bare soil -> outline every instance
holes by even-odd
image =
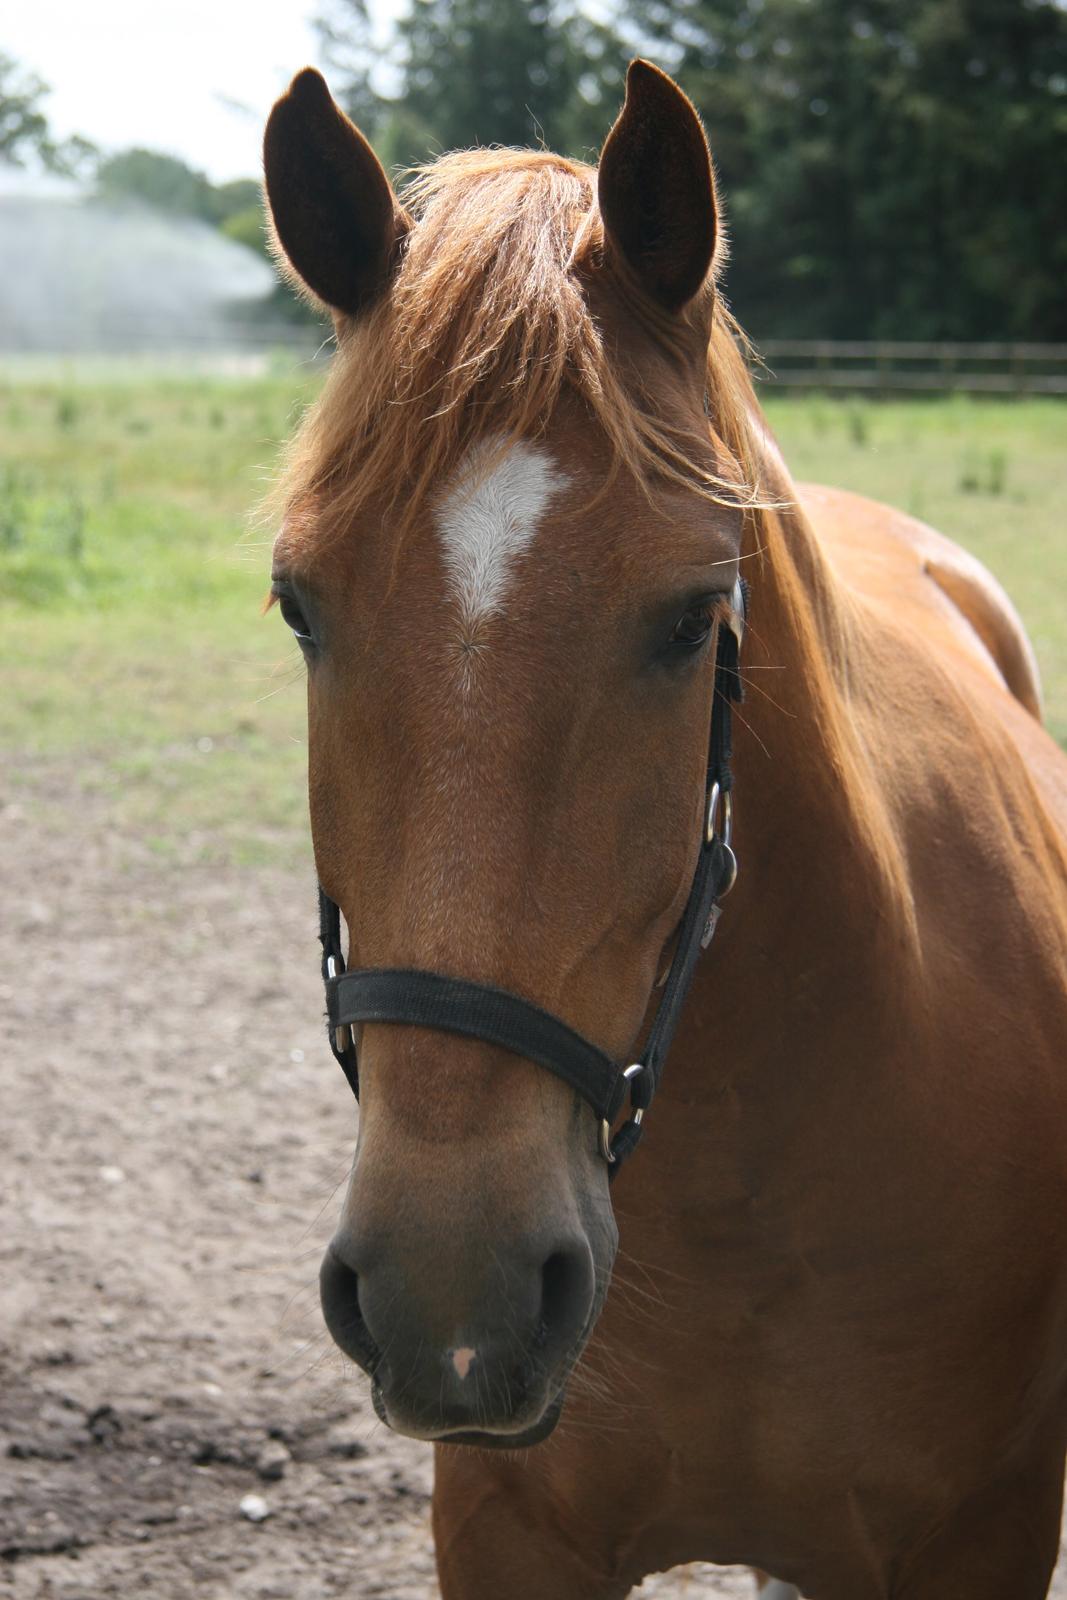
[[[0,1368],[0,1593],[22,1600],[77,1600],[128,1593],[197,1600],[429,1600],[437,1594],[429,1526],[430,1452],[377,1424],[361,1377],[344,1364],[321,1328],[315,1278],[354,1146],[355,1109],[322,1039],[311,867],[241,869],[160,861],[54,770],[8,792],[0,777],[0,1117],[2,1161]],[[667,1598],[752,1595],[748,1577],[701,1566],[647,1581],[640,1593]],[[1052,1592],[1067,1598],[1067,1574]]]

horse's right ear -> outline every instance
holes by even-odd
[[[299,73],[273,108],[264,133],[264,163],[266,192],[278,242],[295,274],[316,297],[337,312],[353,316],[364,309],[390,280],[409,221],[397,202],[385,172],[367,140],[336,105],[321,74],[308,67]]]
[[[713,264],[718,229],[714,179],[708,146],[697,112],[682,90],[664,73],[645,60],[631,61],[627,76],[625,105],[602,150],[598,173],[598,193],[608,256],[624,262],[650,298],[671,312],[678,312],[699,293]]]

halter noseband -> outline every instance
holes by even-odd
[[[358,1100],[358,1063],[352,1025],[381,1022],[437,1029],[479,1039],[537,1063],[569,1084],[588,1102],[599,1120],[599,1147],[613,1175],[640,1140],[644,1114],[653,1099],[701,949],[710,944],[721,909],[720,904],[735,882],[738,864],[732,847],[732,706],[742,698],[739,659],[747,608],[747,586],[739,578],[731,598],[731,612],[719,624],[706,780],[704,823],[699,856],[667,979],[640,1060],[624,1067],[554,1015],[508,991],[434,972],[411,969],[344,969],[339,906],[319,888],[320,936],[331,1048]],[[629,1096],[630,1116],[612,1139],[611,1128]]]

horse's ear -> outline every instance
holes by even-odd
[[[608,255],[622,257],[653,300],[670,311],[680,311],[702,288],[714,258],[717,226],[714,179],[708,145],[696,110],[672,79],[645,60],[637,59],[629,65],[624,106],[603,147],[598,170],[598,195]]]
[[[397,202],[385,172],[367,140],[336,105],[321,74],[307,67],[294,78],[286,94],[275,103],[264,133],[264,161],[266,192],[278,242],[296,276],[329,308],[351,316],[362,310],[387,283],[397,262],[399,245],[410,224]]]

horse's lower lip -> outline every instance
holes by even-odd
[[[565,1400],[566,1389],[564,1384],[537,1421],[530,1426],[518,1431],[455,1430],[437,1434],[418,1435],[426,1442],[483,1449],[515,1450],[529,1448],[542,1442],[553,1432],[560,1418]],[[379,1386],[375,1381],[372,1385],[372,1402],[379,1419],[390,1427],[394,1426],[388,1416]]]
[[[559,1421],[564,1403],[565,1393],[562,1389],[546,1409],[537,1423],[519,1433],[497,1433],[470,1431],[450,1433],[439,1436],[434,1442],[446,1445],[462,1445],[475,1448],[509,1450],[530,1448],[542,1442],[550,1436]]]

